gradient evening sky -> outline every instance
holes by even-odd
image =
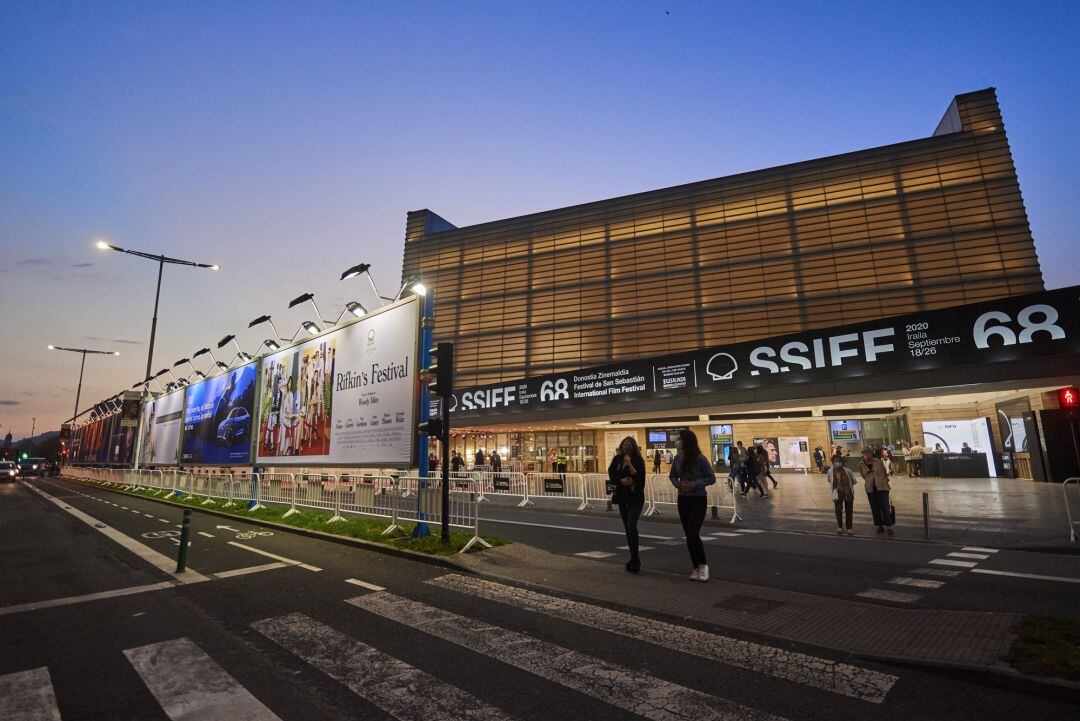
[[[955,94],[996,86],[1046,282],[1050,288],[1080,283],[1074,230],[1080,222],[1078,119],[1080,115],[1080,3],[778,3],[662,2],[484,3],[62,2],[6,0],[0,8],[0,434],[53,429],[72,412],[79,356],[45,350],[48,343],[121,351],[119,358],[90,357],[83,389],[83,407],[138,382],[144,372],[156,266],[139,258],[94,250],[93,239],[222,265],[220,273],[167,266],[162,292],[155,371],[234,331],[249,352],[269,333],[246,329],[248,320],[268,312],[289,335],[310,309],[286,309],[289,298],[313,290],[326,316],[335,316],[346,300],[372,301],[365,282],[337,280],[344,267],[369,261],[384,292],[397,290],[406,211],[428,207],[459,226],[928,136]]]

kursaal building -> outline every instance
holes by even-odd
[[[942,445],[941,476],[999,475],[1058,481],[1080,471],[1075,418],[1065,405],[1080,377],[1080,287],[1046,291],[996,95],[989,89],[956,96],[928,138],[460,228],[427,209],[407,214],[403,277],[419,277],[434,292],[435,340],[455,342],[454,447],[471,461],[476,451],[499,451],[505,468],[549,471],[553,454],[566,453],[569,471],[603,471],[622,436],[635,435],[651,459],[659,449],[664,468],[679,428],[690,428],[720,462],[735,442],[772,444],[781,467],[810,467],[812,449],[919,441],[930,449]]]

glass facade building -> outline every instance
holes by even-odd
[[[460,228],[427,209],[408,213],[402,276],[417,276],[435,291],[435,340],[454,341],[457,384],[477,385],[602,364],[611,360],[660,355],[1044,290],[1043,281],[995,91],[987,89],[955,97],[932,136],[891,145]]]

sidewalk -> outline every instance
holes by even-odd
[[[475,572],[509,581],[521,582],[600,601],[839,651],[883,659],[988,670],[1007,649],[1011,628],[1021,616],[1010,614],[925,610],[898,608],[749,585],[722,580],[723,568],[712,569],[713,577],[707,584],[693,583],[683,577],[654,571],[632,576],[617,565],[558,555],[522,544],[513,544],[457,558],[460,564]]]

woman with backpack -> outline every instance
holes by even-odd
[[[689,580],[705,582],[710,578],[700,531],[707,511],[707,486],[715,484],[716,478],[710,462],[700,450],[695,434],[688,430],[680,430],[678,440],[678,454],[674,457],[669,475],[670,482],[678,489],[677,506],[687,545],[694,568]]]
[[[609,466],[608,472],[609,480],[615,488],[611,498],[612,504],[617,504],[623,523],[631,559],[626,565],[626,570],[635,574],[640,571],[639,536],[637,525],[644,506],[645,463],[636,440],[633,436],[627,436],[621,443]]]

